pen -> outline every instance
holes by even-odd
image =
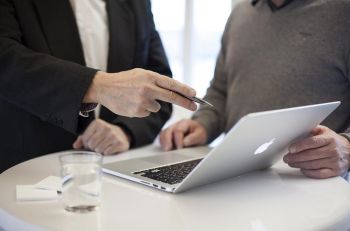
[[[202,105],[208,105],[212,107],[213,107],[213,105],[207,101],[198,97],[194,96],[196,97],[193,97],[189,98],[191,100]],[[185,97],[187,98],[189,97]]]
[[[176,93],[192,101],[202,105],[207,105],[211,107],[214,107],[211,103],[201,98],[195,96],[193,97],[189,97],[177,92]]]

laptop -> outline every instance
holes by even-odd
[[[137,158],[115,162],[103,165],[103,172],[171,193],[179,193],[198,186],[204,185],[244,174],[253,171],[265,169],[270,167],[284,155],[288,152],[289,145],[294,142],[308,136],[313,128],[319,124],[332,112],[340,105],[340,101],[328,103],[261,112],[253,113],[247,115],[240,119],[230,130],[219,145],[212,149],[205,155],[193,155],[185,149],[182,149],[164,153],[149,157]]]

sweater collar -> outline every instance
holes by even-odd
[[[270,7],[272,11],[275,11],[280,9],[286,6],[293,1],[295,0],[286,0],[281,6],[277,7],[272,1],[273,0],[267,0],[267,2]],[[253,0],[251,1],[253,6],[254,6],[259,2],[262,0]]]

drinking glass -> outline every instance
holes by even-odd
[[[94,152],[86,152],[71,152],[60,156],[62,184],[62,203],[67,211],[83,213],[95,210],[100,205],[101,197],[101,174],[102,155]]]

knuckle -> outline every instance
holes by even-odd
[[[331,143],[336,143],[336,138],[334,136],[330,136],[328,139],[328,142]]]
[[[94,148],[93,143],[92,141],[89,141],[87,145],[89,149],[93,149]]]
[[[329,172],[325,169],[321,169],[319,173],[319,177],[323,179],[326,178],[330,177],[330,176]]]
[[[112,126],[106,126],[105,130],[106,128],[106,132],[111,133],[113,130]]]
[[[176,101],[178,96],[177,95],[175,92],[171,91],[169,92],[170,94],[170,98],[172,101]]]
[[[144,85],[142,86],[141,86],[139,90],[139,94],[142,96],[147,95],[150,91],[150,87],[148,85]]]
[[[183,133],[183,130],[178,127],[176,127],[173,129],[174,133]]]
[[[336,148],[335,146],[332,150],[333,154],[336,158],[341,159],[341,149],[340,148],[336,146]]]
[[[147,71],[147,75],[148,79],[152,82],[155,82],[156,81],[156,77],[154,73],[150,71]]]
[[[321,139],[314,136],[310,138],[310,142],[311,144],[315,144],[318,145],[321,141]]]
[[[299,150],[303,150],[303,142],[299,142],[299,143],[292,144],[289,148],[290,150],[293,149],[295,153],[297,153],[301,151]]]

